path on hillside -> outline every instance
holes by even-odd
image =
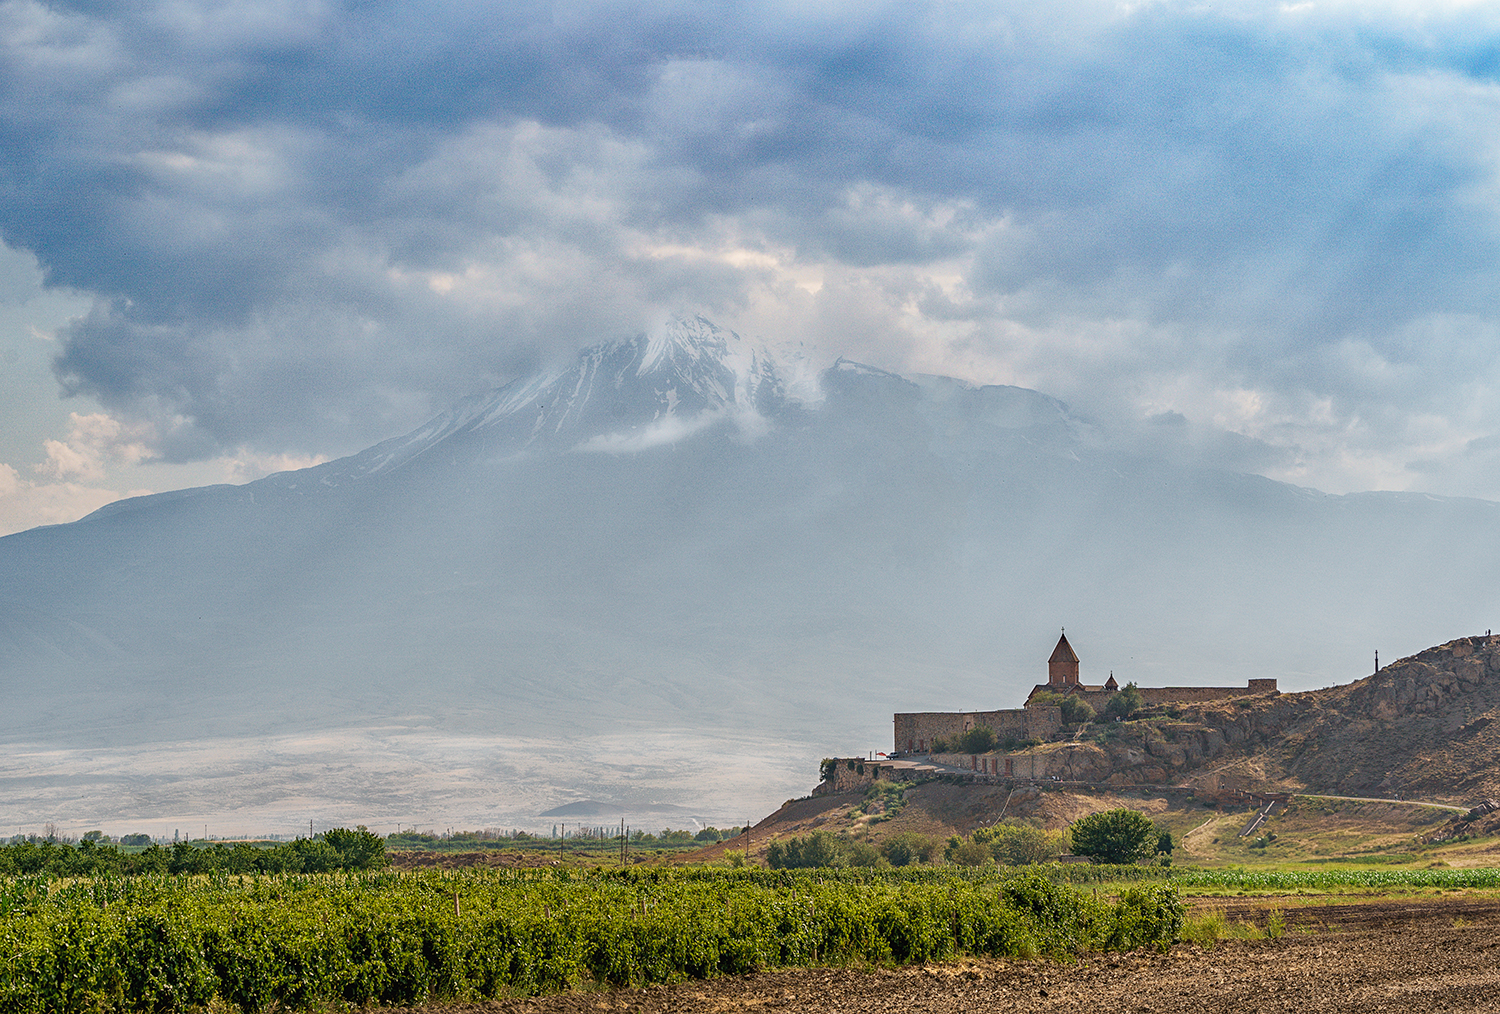
[[[1423,801],[1368,797],[1363,797],[1296,792],[1291,795],[1317,799],[1326,799],[1361,802],[1373,802],[1441,809],[1461,813],[1467,813],[1470,808],[1466,807]]]

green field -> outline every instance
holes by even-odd
[[[963,955],[1062,956],[1086,950],[1168,945],[1180,931],[1183,909],[1169,885],[1148,884],[1126,890],[1118,900],[1053,882],[1039,871],[771,871],[697,868],[688,870],[550,871],[106,878],[53,881],[41,877],[0,880],[0,1010],[13,1014],[192,1010],[214,1002],[240,1011],[407,1004],[433,999],[474,999],[562,990],[593,984],[638,985],[788,966],[921,962]]]

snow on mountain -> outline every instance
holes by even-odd
[[[673,321],[656,332],[590,347],[567,369],[533,376],[469,398],[412,433],[380,444],[341,462],[328,472],[354,477],[378,474],[459,439],[478,444],[478,454],[493,457],[533,450],[636,451],[674,442],[718,422],[728,422],[750,437],[764,431],[767,419],[791,407],[814,405],[822,398],[810,352],[797,344],[759,345],[701,318]]]

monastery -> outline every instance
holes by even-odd
[[[982,725],[992,729],[1000,741],[1050,740],[1063,726],[1061,710],[1057,705],[1031,703],[1043,691],[1080,696],[1101,713],[1105,702],[1120,689],[1112,674],[1103,685],[1091,685],[1080,682],[1080,660],[1063,632],[1048,661],[1048,682],[1034,686],[1022,708],[990,711],[894,714],[894,750],[904,753],[928,753],[935,738],[953,738]],[[1145,705],[1192,704],[1277,692],[1277,680],[1273,679],[1250,679],[1246,688],[1212,687],[1191,687],[1137,688]]]

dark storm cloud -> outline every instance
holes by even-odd
[[[400,427],[447,400],[599,338],[630,331],[684,302],[733,317],[769,279],[762,269],[647,251],[734,245],[788,249],[797,261],[854,272],[965,262],[966,303],[920,280],[890,298],[977,328],[974,347],[1004,358],[1003,323],[1043,329],[1128,319],[1181,336],[1168,363],[1158,341],[1098,362],[1058,356],[1077,384],[1124,369],[1218,371],[1239,381],[1359,405],[1384,399],[1378,365],[1493,370],[1493,355],[1453,322],[1493,320],[1497,245],[1492,161],[1495,26],[1471,14],[1444,19],[1153,6],[1126,13],[1112,5],[740,5],[585,3],[28,3],[0,2],[0,237],[36,254],[50,281],[98,295],[98,305],[68,330],[56,369],[66,388],[162,421],[164,455],[186,459],[245,443],[278,450],[347,449]],[[836,320],[847,291],[828,287],[809,309],[788,296],[786,315],[808,313],[875,346],[833,350],[898,363],[909,333]],[[1434,404],[1442,384],[1407,385],[1403,397]],[[1350,370],[1349,345],[1371,350],[1377,366]]]

